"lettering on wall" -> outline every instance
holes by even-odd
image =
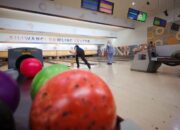
[[[40,36],[28,35],[8,34],[2,34],[1,32],[0,37],[0,42],[17,42],[22,43],[20,42],[27,43],[74,43],[72,44],[77,43],[85,44],[89,44],[93,43],[91,41],[91,39],[74,38],[65,37],[61,37],[45,36]]]
[[[17,35],[13,34],[7,35],[8,34],[4,35],[5,34],[1,35],[1,37],[0,41],[3,42],[16,42],[31,43],[71,43],[75,44],[73,43],[89,44],[91,43],[91,40],[89,39],[76,38],[60,37],[55,37],[45,36],[41,36],[25,35]]]
[[[51,43],[58,44],[58,43],[63,44],[106,44],[106,39],[101,38],[103,39],[97,38],[98,39],[92,38],[83,37],[77,36],[68,36],[61,35],[56,33],[34,32],[17,31],[17,32],[13,30],[14,31],[8,30],[0,30],[0,41],[1,43],[5,42],[18,43],[47,43],[47,44]]]

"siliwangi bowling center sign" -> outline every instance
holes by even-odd
[[[39,43],[41,44],[44,43],[50,44],[51,43],[56,44],[60,43],[61,44],[94,44],[105,44],[107,41],[107,39],[100,38],[94,39],[96,38],[88,38],[81,36],[64,36],[64,33],[63,35],[55,33],[33,32],[10,31],[6,30],[0,30],[0,42],[2,43],[6,42],[5,43]]]

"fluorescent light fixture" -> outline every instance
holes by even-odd
[[[136,3],[134,2],[132,2],[133,7]]]

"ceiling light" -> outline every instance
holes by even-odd
[[[133,7],[135,4],[135,2],[132,2]]]

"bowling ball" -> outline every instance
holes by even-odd
[[[42,65],[41,61],[35,58],[27,58],[23,60],[20,65],[20,71],[23,75],[24,76],[27,78],[32,78],[42,69]]]
[[[64,71],[69,70],[69,67],[65,65],[59,64],[54,64],[52,65],[42,69],[34,78],[32,82],[31,89],[31,96],[33,100],[35,96],[41,87],[45,84],[47,80],[56,75],[59,73],[63,72]]]
[[[33,102],[30,113],[30,130],[45,130],[49,129],[56,130],[114,130],[116,122],[116,110],[114,100],[111,92],[106,83],[100,78],[94,74],[88,71],[82,70],[69,70],[55,76],[48,80],[41,90],[37,94]]]
[[[15,130],[15,125],[12,111],[11,111],[7,105],[1,101],[0,102],[0,130]]]
[[[8,104],[7,105],[12,111],[13,112],[15,111],[19,103],[20,99],[20,91],[18,85],[15,80],[13,80],[10,76],[5,73],[0,71],[0,101],[1,99],[4,103]]]

